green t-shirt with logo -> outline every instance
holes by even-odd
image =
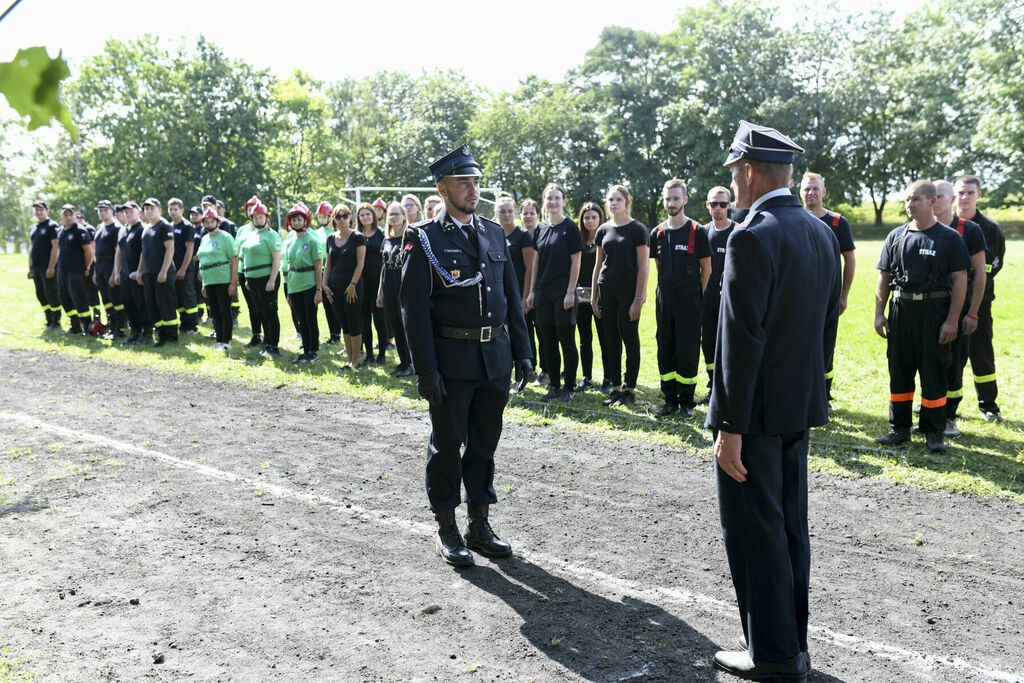
[[[272,267],[273,253],[282,251],[282,241],[279,234],[270,228],[260,230],[256,229],[251,229],[240,245],[239,250],[241,257],[241,266],[244,270],[246,277],[264,277],[269,275]]]
[[[323,260],[325,256],[323,246],[314,234],[308,230],[297,235],[286,245],[283,260],[289,263],[285,281],[288,288],[289,294],[301,292],[315,287],[316,276],[313,269],[315,260]]]
[[[251,222],[237,228],[236,233],[234,237],[235,241],[235,246],[236,254],[241,259],[241,247],[247,235],[255,229]]]
[[[207,234],[201,239],[198,255],[201,279],[203,286],[231,283],[231,259],[236,256],[235,247],[235,242],[231,235],[225,231],[220,230],[215,234]]]

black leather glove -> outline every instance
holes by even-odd
[[[436,370],[430,374],[420,374],[417,378],[418,391],[419,395],[428,401],[429,406],[436,407],[443,404],[446,391],[443,379]]]
[[[523,391],[533,370],[531,359],[514,360],[515,384],[517,391]]]

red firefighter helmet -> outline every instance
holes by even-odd
[[[219,213],[212,207],[208,207],[202,215],[201,220],[204,221],[208,218],[213,218],[217,220],[219,225],[221,218]]]
[[[316,212],[317,215],[323,215],[330,216],[332,212],[333,208],[329,202],[323,201],[319,206]]]
[[[286,223],[291,229],[291,220],[292,216],[297,214],[303,216],[305,220],[305,227],[309,227],[311,223],[311,216],[308,208],[304,203],[300,202],[293,206],[286,216]]]
[[[253,206],[249,216],[253,216],[257,214],[263,214],[269,216],[269,212],[267,207],[259,201]]]

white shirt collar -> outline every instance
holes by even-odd
[[[778,188],[761,196],[754,201],[749,210],[748,215],[752,215],[764,202],[775,197],[784,196],[791,196],[790,188]]]

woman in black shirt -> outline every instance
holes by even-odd
[[[376,297],[376,305],[384,310],[389,330],[393,333],[399,358],[399,364],[392,373],[396,376],[403,377],[412,375],[411,356],[405,334],[401,315],[400,298],[401,276],[404,259],[403,242],[405,230],[409,225],[405,208],[397,202],[393,202],[388,207],[386,215],[386,227],[387,235],[383,242],[381,255],[383,266],[382,274]]]
[[[523,289],[523,308],[532,350],[532,359],[534,368],[538,368],[537,359],[540,351],[540,362],[539,369],[534,374],[540,373],[537,382],[543,384],[548,378],[546,361],[543,346],[538,344],[539,332],[536,327],[536,311],[526,306],[526,295],[533,286],[525,280],[532,277],[533,271],[532,267],[524,274]],[[535,261],[536,253],[533,240],[540,217],[539,204],[531,198],[526,198],[520,203],[519,212],[523,227],[529,235]],[[532,375],[529,381],[533,381],[534,377]]]
[[[364,273],[367,248],[363,235],[350,229],[351,214],[346,205],[340,203],[333,208],[330,221],[335,232],[327,238],[327,249],[325,271],[328,275],[324,293],[333,309],[342,330],[348,362],[345,368],[352,369],[358,365],[361,342],[362,310],[361,303],[365,297]]]
[[[383,264],[381,251],[384,240],[384,234],[377,226],[377,219],[373,205],[363,202],[356,209],[357,231],[365,238],[366,250],[364,273],[365,284],[364,291],[366,295],[361,297],[363,346],[366,352],[364,364],[383,364],[387,345],[387,328],[383,308],[377,306],[375,293],[378,289]],[[375,359],[373,350],[374,330],[377,338],[378,354]]]
[[[597,230],[604,221],[604,214],[598,203],[588,202],[581,208],[578,219],[583,243],[579,281],[577,289],[577,329],[579,334],[582,377],[576,391],[584,391],[592,387],[593,353],[593,331],[596,326],[599,346],[602,354],[603,374],[602,392],[609,393],[612,387],[607,360],[607,355],[604,351],[605,335],[601,321],[594,318],[592,303],[593,294],[592,285],[597,249],[595,242]]]
[[[604,405],[619,403],[628,405],[635,403],[635,391],[640,364],[639,320],[646,295],[649,266],[649,234],[646,226],[630,217],[631,197],[624,185],[614,185],[606,195],[606,207],[611,219],[598,229],[595,241],[597,246],[593,279],[598,285],[598,294],[593,305],[594,314],[604,322],[606,336],[605,350],[611,380],[614,388]],[[624,382],[621,373],[621,349],[624,344],[626,351],[626,371]]]
[[[580,266],[582,241],[578,226],[564,214],[567,198],[565,191],[559,184],[550,183],[543,194],[547,220],[540,223],[535,232],[536,255],[526,306],[536,308],[537,322],[550,373],[550,387],[543,400],[570,401],[576,385],[576,373],[579,357],[575,342],[576,311],[575,298]],[[559,368],[563,358],[565,366],[561,388],[558,383]]]

